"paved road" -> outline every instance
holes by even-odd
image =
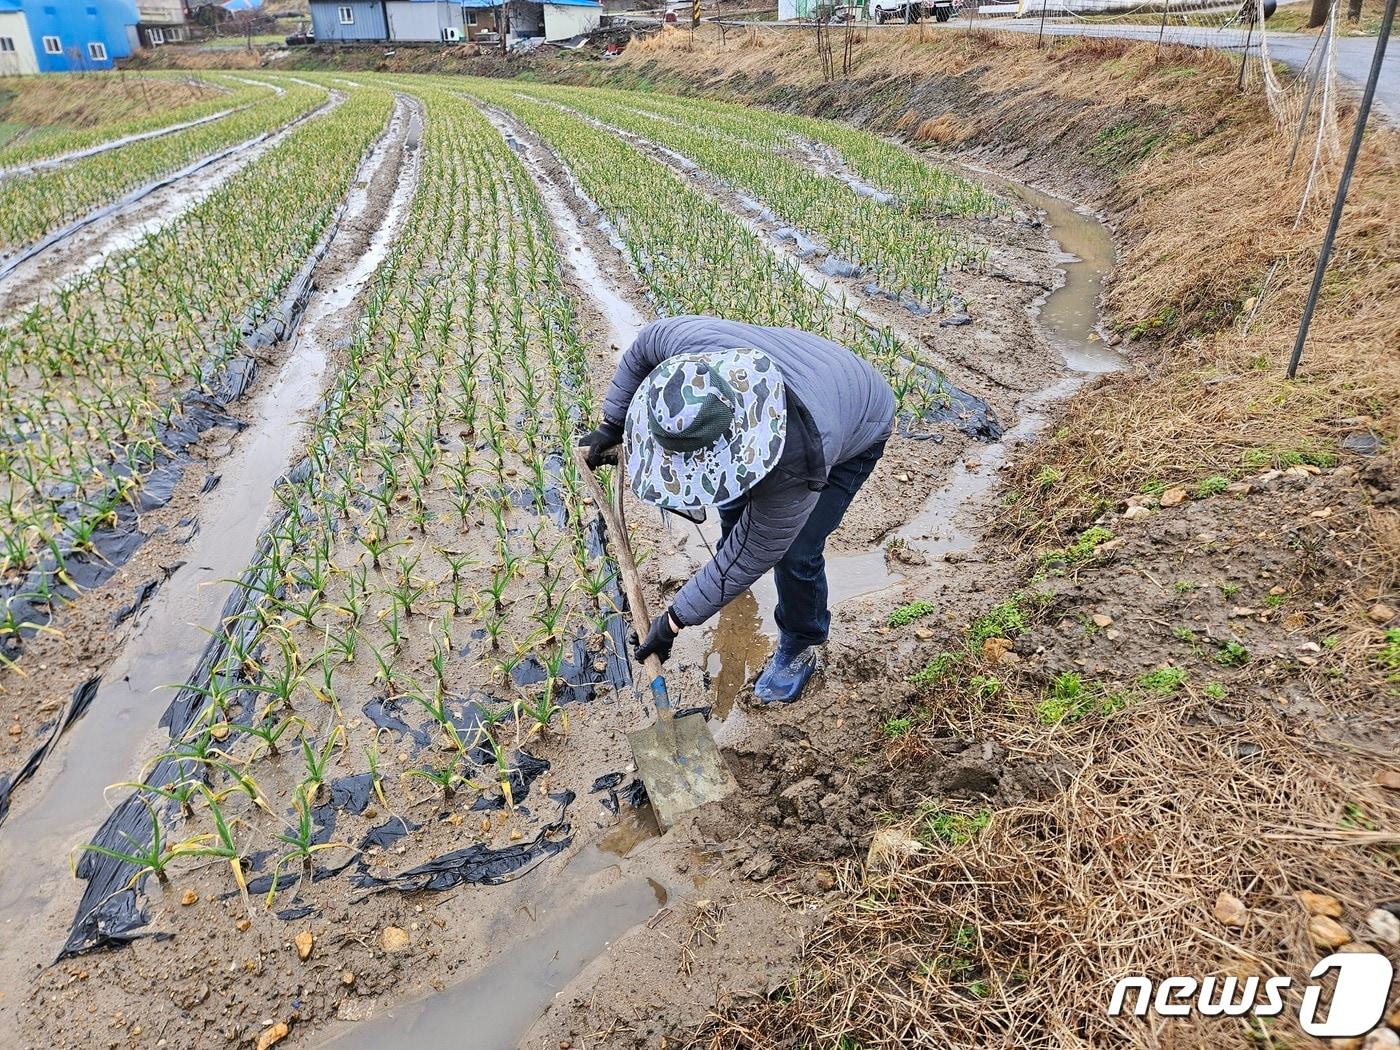
[[[1342,37],[1337,40],[1337,69],[1339,77],[1351,83],[1359,91],[1368,77],[1376,40],[1368,37]],[[1400,45],[1393,40],[1387,50],[1376,92],[1375,109],[1394,123],[1400,124],[1400,57],[1396,53]],[[1238,51],[1246,45],[1246,33],[1242,30],[1216,30],[1188,27],[1166,27],[1165,38],[1173,43]],[[1295,68],[1303,67],[1319,38],[1313,34],[1269,32],[1266,39],[1270,57]],[[1157,41],[1159,28],[1139,25],[1096,25],[1046,24],[1045,34],[1114,37]],[[1039,26],[1033,19],[998,20],[996,28],[1037,33]],[[1254,50],[1258,44],[1257,35],[1250,46]]]

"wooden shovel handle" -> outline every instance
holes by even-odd
[[[608,534],[622,577],[625,594],[630,608],[633,627],[639,638],[644,639],[650,629],[651,620],[633,553],[628,540],[622,508],[622,495],[625,482],[622,449],[618,452],[617,471],[614,479],[616,505],[611,504],[601,485],[587,464],[584,450],[575,444],[572,448],[575,461],[595,503],[604,517]],[[653,681],[664,674],[660,658],[651,654],[643,663],[649,678]]]

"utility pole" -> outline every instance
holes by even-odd
[[[1363,94],[1344,167],[1338,186],[1329,222],[1319,254],[1313,279],[1287,370],[1287,378],[1295,378],[1330,256],[1374,97],[1394,18],[1397,0],[1387,0],[1378,35],[1371,67]]]

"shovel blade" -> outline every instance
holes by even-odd
[[[643,782],[662,831],[669,829],[685,812],[727,796],[737,785],[723,759],[702,715],[692,714],[681,718],[660,720],[648,727],[628,734],[640,778]]]

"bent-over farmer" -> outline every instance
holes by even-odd
[[[644,502],[682,512],[717,506],[723,533],[714,557],[680,589],[666,614],[655,617],[635,656],[667,659],[680,629],[702,624],[771,569],[776,574],[778,645],[756,682],[755,693],[762,702],[795,700],[816,669],[817,647],[827,640],[830,618],[823,546],[881,455],[892,431],[895,401],[891,388],[868,363],[834,342],[799,330],[763,327],[700,316],[681,316],[656,321],[643,328],[622,358],[605,398],[602,425],[581,438],[590,469],[604,464],[610,451],[625,441],[627,471],[634,494]]]

